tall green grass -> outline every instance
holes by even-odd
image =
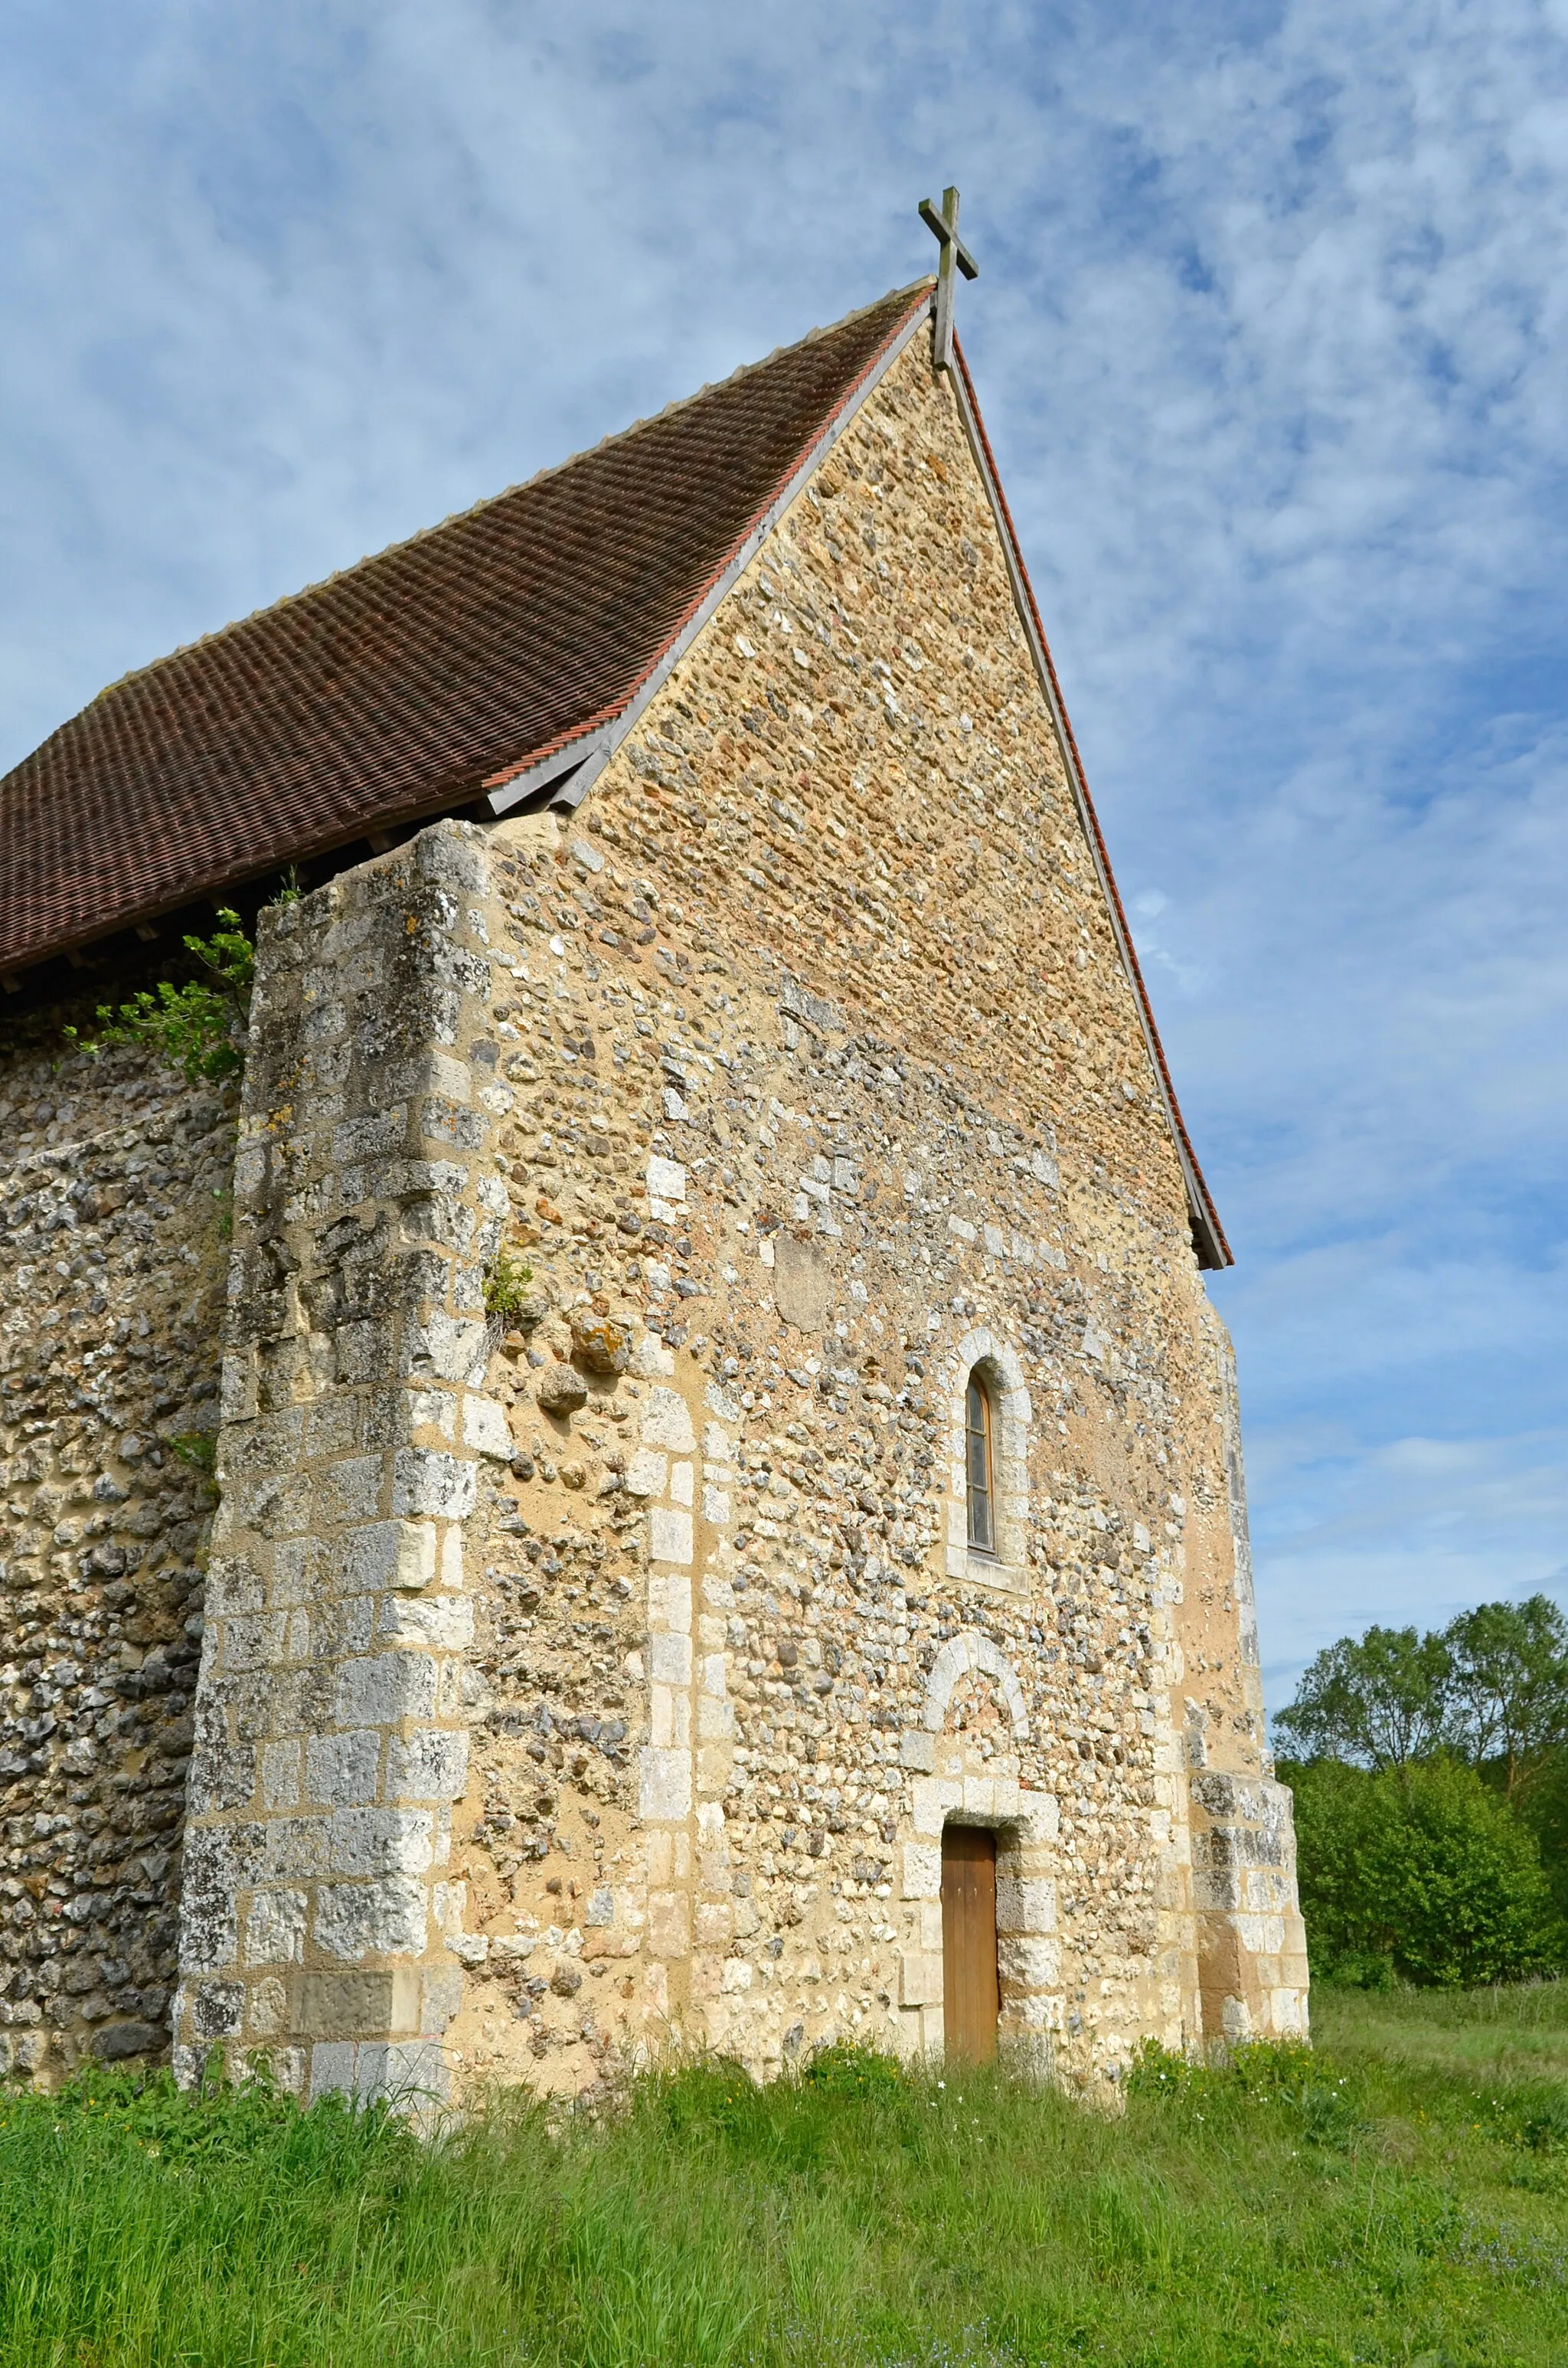
[[[385,2115],[324,2104],[306,2113],[255,2087],[188,2098],[106,2074],[61,2097],[0,2100],[0,2362],[101,2368],[202,2362],[232,2368],[401,2368],[401,2363],[785,2364],[1116,2362],[1122,2368],[1324,2368],[1361,2362],[1425,2368],[1541,2368],[1568,2361],[1568,2087],[1538,2072],[1479,2083],[1465,2041],[1476,2027],[1560,2028],[1530,1992],[1490,2008],[1452,1998],[1446,2025],[1418,2001],[1329,2004],[1327,2048],[1250,2050],[1222,2072],[1147,2054],[1115,2119],[988,2074],[907,2079],[875,2060],[839,2055],[763,2092],[722,2063],[643,2079],[612,2117],[556,2126],[516,2095],[434,2142]],[[1411,2059],[1375,2037],[1401,2017],[1422,2044]]]

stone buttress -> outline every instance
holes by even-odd
[[[289,2086],[439,2092],[442,2035],[458,2004],[461,1968],[442,1946],[452,1802],[466,1785],[470,1718],[464,1661],[473,1619],[461,1544],[483,1458],[510,1452],[503,1416],[480,1387],[486,1360],[483,1273],[499,1235],[496,1188],[483,1163],[494,1123],[468,1050],[488,1008],[480,853],[458,826],[438,825],[404,850],[263,916],[238,1151],[219,1462],[222,1498],[212,1538],[187,1814],[175,2060],[191,2068],[214,2044],[266,2051]]]

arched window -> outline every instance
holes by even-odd
[[[992,1395],[984,1376],[978,1368],[970,1373],[966,1396],[967,1480],[968,1543],[972,1550],[988,1554],[995,1553],[994,1420]]]

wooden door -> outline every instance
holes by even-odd
[[[979,1827],[949,1824],[943,1831],[941,1888],[943,1930],[945,2048],[949,2057],[966,2063],[991,2062],[996,2054],[999,1999],[996,1927],[996,1852],[994,1833]]]

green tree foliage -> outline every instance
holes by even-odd
[[[164,979],[116,1008],[107,1005],[97,1008],[97,1033],[85,1036],[70,1026],[62,1031],[74,1047],[95,1053],[104,1045],[136,1043],[182,1069],[187,1078],[217,1080],[239,1071],[243,1062],[254,965],[254,948],[236,911],[220,907],[217,930],[209,939],[187,934],[183,943],[207,973],[177,985]]]
[[[1369,1627],[1360,1638],[1344,1638],[1317,1656],[1304,1673],[1296,1699],[1276,1719],[1277,1731],[1300,1758],[1329,1757],[1372,1770],[1402,1767],[1446,1749],[1463,1757],[1475,1769],[1497,1773],[1511,1802],[1541,1785],[1568,1748],[1568,1621],[1551,1599],[1538,1594],[1520,1604],[1489,1602],[1459,1616],[1441,1631]]]
[[[1567,1941],[1534,1837],[1476,1770],[1451,1758],[1369,1770],[1327,1757],[1304,1764],[1281,1763],[1281,1772],[1295,1790],[1301,1899],[1318,1970],[1367,1981],[1382,1970],[1418,1985],[1451,1986],[1517,1979],[1560,1966]]]
[[[1551,1600],[1539,1594],[1521,1603],[1484,1603],[1435,1632],[1372,1627],[1318,1654],[1275,1727],[1296,1755],[1301,1896],[1319,1967],[1374,1976],[1380,1968],[1428,1983],[1501,1978],[1505,1971],[1562,1962],[1568,1906],[1568,1622]]]
[[[1324,1756],[1375,1769],[1402,1767],[1439,1748],[1447,1738],[1451,1711],[1452,1656],[1441,1634],[1420,1635],[1414,1626],[1396,1630],[1373,1625],[1358,1639],[1344,1638],[1316,1656],[1304,1673],[1296,1699],[1276,1720],[1276,1729],[1302,1758]]]
[[[1452,1662],[1449,1682],[1450,1718],[1474,1765],[1499,1767],[1509,1800],[1517,1803],[1540,1789],[1568,1747],[1568,1621],[1550,1599],[1538,1594],[1522,1604],[1488,1603],[1458,1617],[1443,1634]]]

